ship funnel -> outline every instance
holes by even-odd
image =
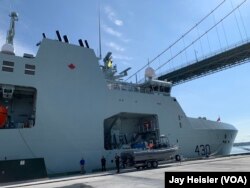
[[[62,41],[59,31],[57,29],[56,34],[57,36],[59,41]]]
[[[82,39],[79,39],[78,41],[80,46],[84,47],[84,45]]]
[[[9,31],[8,29],[6,40],[6,44],[3,45],[1,49],[1,52],[14,55],[15,54],[14,51],[13,41],[15,34],[15,21],[18,21],[18,14],[15,12],[11,12],[9,16],[11,17]]]
[[[85,44],[88,49],[89,47],[87,40],[85,40]]]
[[[64,35],[63,38],[66,43],[69,43],[68,39],[66,35]]]
[[[45,33],[42,33],[43,38],[47,38],[46,37]]]

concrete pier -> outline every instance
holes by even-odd
[[[165,184],[164,185],[165,172],[187,172],[194,171],[205,172],[203,171],[216,172],[218,171],[223,172],[227,172],[231,171],[238,172],[250,172],[250,154],[242,154],[233,156],[213,158],[207,158],[199,160],[177,162],[173,163],[166,164],[162,164],[156,169],[137,170],[132,168],[130,169],[122,169],[118,175],[115,171],[111,171],[81,175],[76,175],[68,177],[53,178],[45,180],[39,180],[27,182],[7,184],[0,186],[8,188],[13,187],[41,188],[53,188],[57,187],[76,188],[118,188],[153,188],[164,188]]]

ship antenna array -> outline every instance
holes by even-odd
[[[1,49],[1,53],[2,52],[10,54],[15,54],[14,52],[13,39],[14,41],[15,31],[15,22],[18,21],[18,14],[15,12],[11,12],[9,15],[11,19],[10,20],[10,25],[9,29],[7,33],[6,40],[6,44],[3,45]]]
[[[101,42],[101,31],[100,16],[100,0],[99,3],[99,7],[98,18],[98,22],[99,36],[99,59],[101,60],[102,59],[102,55]]]
[[[185,37],[192,31],[196,28],[210,16],[226,2],[226,0],[223,0],[222,2],[217,5],[213,10],[206,15],[197,23],[186,32],[180,37],[175,41],[168,47],[154,58],[151,60],[146,64],[129,77],[125,80],[127,81],[128,80],[139,73],[141,71],[147,67],[151,64],[157,59],[170,49]],[[171,58],[171,60],[175,58],[178,55],[183,52],[186,48],[183,50],[175,56]],[[237,8],[243,4],[246,0],[242,2]],[[192,42],[192,43],[196,42],[199,38],[198,39]],[[228,14],[226,17],[229,16]],[[235,11],[235,10],[236,9],[232,10]],[[210,28],[209,32],[211,30]],[[208,32],[207,30],[206,34]],[[165,62],[164,66],[166,64]],[[216,25],[219,23],[215,24]],[[157,70],[159,69],[158,67]],[[160,67],[162,67],[161,65]]]
[[[6,39],[6,44],[10,44],[13,45],[13,41],[15,33],[15,21],[18,21],[18,16],[16,12],[11,12],[9,16],[11,17],[10,26]]]

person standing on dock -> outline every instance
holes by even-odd
[[[115,156],[115,160],[117,172],[118,174],[120,171],[120,156],[116,154]]]
[[[101,159],[102,171],[106,171],[106,160],[104,156],[103,155]]]
[[[85,166],[84,168],[85,164],[85,161],[83,157],[80,161],[81,173],[84,174],[85,174]]]

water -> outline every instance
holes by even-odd
[[[248,146],[234,146],[232,149],[230,154],[237,154],[246,153],[250,153],[250,145],[246,145]]]

